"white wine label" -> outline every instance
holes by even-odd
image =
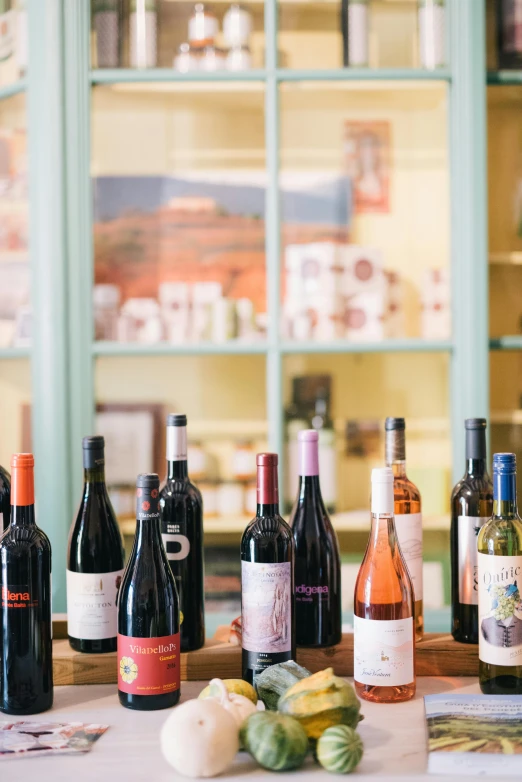
[[[395,523],[397,535],[400,547],[411,578],[415,596],[415,601],[419,601],[423,599],[423,547],[422,524],[422,513],[413,513],[411,514],[401,514],[395,515]]]
[[[458,562],[459,584],[459,604],[478,605],[478,585],[477,542],[478,534],[482,526],[488,521],[490,517],[458,516]]]
[[[410,684],[414,681],[414,641],[413,618],[394,620],[372,620],[354,616],[354,679],[361,684],[384,686],[398,686]]]
[[[479,659],[484,662],[501,666],[511,666],[522,665],[522,603],[519,589],[522,582],[522,556],[495,556],[478,552],[479,634]]]
[[[248,651],[266,653],[279,653],[291,650],[292,592],[292,580],[291,563],[287,562],[274,564],[256,563],[242,561],[242,647]]]
[[[78,573],[67,570],[67,605],[68,635],[74,638],[85,640],[100,640],[117,637],[117,619],[116,598],[124,570],[101,574]]]

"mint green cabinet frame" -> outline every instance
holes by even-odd
[[[434,72],[398,69],[285,70],[277,67],[277,0],[265,0],[266,68],[246,73],[180,75],[168,69],[90,71],[89,58],[90,0],[28,0],[30,61],[27,79],[0,91],[0,99],[26,89],[28,104],[31,209],[30,232],[33,283],[34,339],[32,351],[33,429],[39,521],[52,540],[54,611],[65,611],[65,552],[68,531],[81,490],[82,472],[80,438],[93,429],[95,357],[101,355],[260,353],[266,356],[266,392],[270,447],[282,453],[283,437],[282,361],[288,353],[414,352],[443,351],[451,356],[451,408],[454,476],[458,477],[463,455],[463,417],[488,415],[489,406],[486,145],[485,8],[483,0],[448,0],[450,67]],[[91,302],[93,267],[90,159],[90,91],[94,84],[157,80],[262,81],[265,85],[266,156],[268,173],[266,213],[266,254],[269,327],[266,345],[139,346],[92,343],[93,321]],[[450,341],[400,340],[375,344],[292,344],[282,341],[279,333],[280,295],[279,104],[279,85],[286,81],[376,80],[439,80],[447,83],[449,91],[453,313],[453,335]],[[509,338],[492,344],[492,348],[522,347],[522,339]]]

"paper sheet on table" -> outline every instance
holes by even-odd
[[[98,724],[41,722],[33,721],[2,721],[0,725],[0,760],[39,757],[46,755],[84,753],[89,752],[93,745],[110,726]]]

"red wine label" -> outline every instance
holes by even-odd
[[[291,650],[291,626],[292,582],[291,563],[287,562],[273,564],[255,563],[242,561],[242,648],[251,652],[272,653],[286,652]]]
[[[180,688],[180,637],[178,633],[174,635],[156,638],[141,638],[124,636],[118,633],[118,689],[128,694],[139,695],[159,695],[175,691]]]
[[[14,585],[10,586],[2,586],[1,591],[1,608],[18,609],[34,608],[38,605],[38,599],[32,595],[27,585]]]
[[[484,662],[499,666],[522,666],[522,600],[520,590],[522,583],[522,556],[495,556],[478,552],[479,634],[479,659]]]

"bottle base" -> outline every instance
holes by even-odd
[[[482,694],[499,695],[522,695],[522,679],[518,677],[510,675],[501,675],[480,682],[480,686]]]
[[[132,695],[118,690],[119,703],[126,708],[137,710],[160,710],[170,708],[176,705],[180,699],[180,689],[172,693],[168,693],[161,695]]]
[[[474,645],[477,645],[479,641],[478,636],[472,635],[466,635],[458,631],[453,631],[452,636],[455,641],[459,643]]]
[[[358,696],[367,701],[377,703],[397,703],[407,701],[413,698],[416,692],[416,686],[414,682],[407,685],[391,686],[367,685],[354,681],[354,686]]]
[[[39,705],[22,708],[11,707],[4,704],[0,704],[0,712],[6,714],[17,716],[26,716],[38,714],[45,712],[51,709],[53,705],[53,698],[49,702]]]
[[[117,650],[117,637],[107,639],[95,640],[88,640],[80,639],[68,636],[69,643],[72,649],[75,651],[86,654],[104,654],[118,651]]]

